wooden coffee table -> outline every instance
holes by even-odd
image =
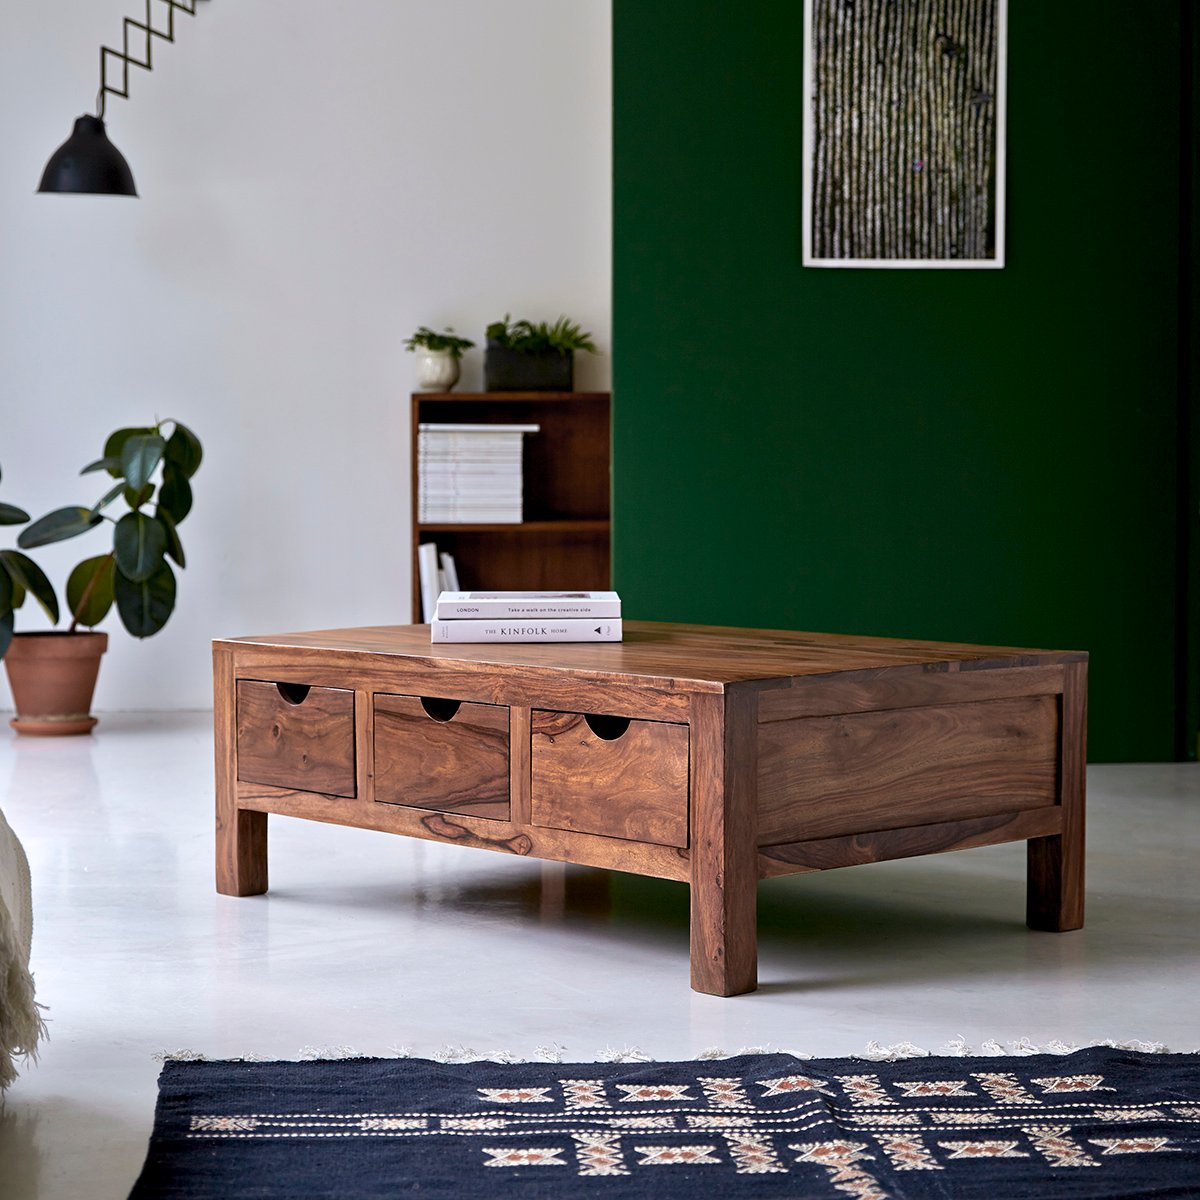
[[[267,814],[272,813],[688,882],[691,890],[691,981],[697,991],[726,996],[756,988],[756,888],[761,878],[1020,840],[1028,841],[1027,922],[1031,928],[1060,931],[1082,926],[1087,654],[800,633],[625,622],[625,642],[598,644],[430,645],[428,626],[372,627],[221,640],[214,643],[217,889],[231,896],[267,891]]]

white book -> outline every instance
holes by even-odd
[[[518,620],[466,619],[443,620],[435,617],[431,624],[431,643],[501,643],[574,642],[618,642],[622,640],[622,623],[620,619],[551,618]]]
[[[426,525],[517,525],[523,524],[521,511],[493,509],[467,510],[460,509],[446,510],[439,508],[421,509],[418,523]]]
[[[422,622],[432,621],[438,597],[438,551],[435,543],[430,542],[418,544],[418,561],[422,603]]]
[[[492,618],[619,618],[621,614],[621,597],[614,591],[461,591],[451,590],[439,595],[434,616],[441,620]]]
[[[447,591],[456,592],[459,588],[459,583],[455,560],[452,554],[448,552],[441,552],[440,558],[445,584],[442,595]]]
[[[418,431],[424,433],[460,434],[525,433],[538,433],[541,425],[534,424],[438,423],[432,422],[418,424]]]

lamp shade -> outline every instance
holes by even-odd
[[[51,156],[44,171],[38,190],[43,193],[72,193],[105,194],[137,196],[136,188],[130,168],[122,154],[108,139],[103,119],[84,114],[76,120],[71,135]]]

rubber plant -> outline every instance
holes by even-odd
[[[59,616],[57,597],[49,580],[33,560],[15,550],[4,549],[0,551],[0,658],[4,657],[13,637],[15,613],[23,604],[28,594],[32,594],[45,611],[52,622],[57,623]],[[26,524],[30,521],[29,513],[14,505],[0,501],[0,525],[10,526]]]
[[[164,420],[151,427],[121,428],[108,437],[101,457],[82,468],[81,475],[105,472],[116,481],[92,507],[70,506],[54,510],[27,526],[18,537],[18,545],[25,550],[80,536],[106,521],[112,525],[112,550],[83,560],[69,574],[65,594],[71,621],[69,632],[97,626],[115,603],[122,623],[132,635],[141,639],[155,634],[165,626],[176,603],[176,579],[171,560],[181,569],[187,564],[177,530],[192,508],[191,480],[202,460],[202,444],[190,429],[176,420]],[[129,510],[116,518],[109,509],[120,500]]]

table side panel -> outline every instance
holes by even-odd
[[[801,872],[810,872],[979,847],[1007,842],[1048,837],[1059,834],[1063,827],[1062,810],[1055,806],[998,814],[987,817],[761,847],[759,853],[759,874],[764,878]]]
[[[492,850],[530,858],[554,860],[681,881],[690,879],[690,855],[687,849],[652,845],[581,833],[527,826],[462,814],[440,812],[245,783],[237,784],[237,806],[249,816],[269,813],[411,836],[439,842]]]
[[[1051,694],[770,721],[758,724],[758,844],[762,846],[974,818],[1053,805],[1057,802],[1059,703]]]
[[[1058,664],[1019,668],[973,669],[969,664],[941,663],[792,678],[785,687],[763,693],[759,705],[760,723],[851,713],[1043,695],[1058,695],[1064,691],[1065,666]]]
[[[458,663],[433,659],[231,642],[217,645],[234,647],[234,677],[272,680],[278,682],[496,704],[587,712],[598,714],[615,713],[646,720],[687,721],[691,692],[672,689],[671,680],[645,681],[639,685],[617,681],[608,682],[576,677],[567,669]]]

